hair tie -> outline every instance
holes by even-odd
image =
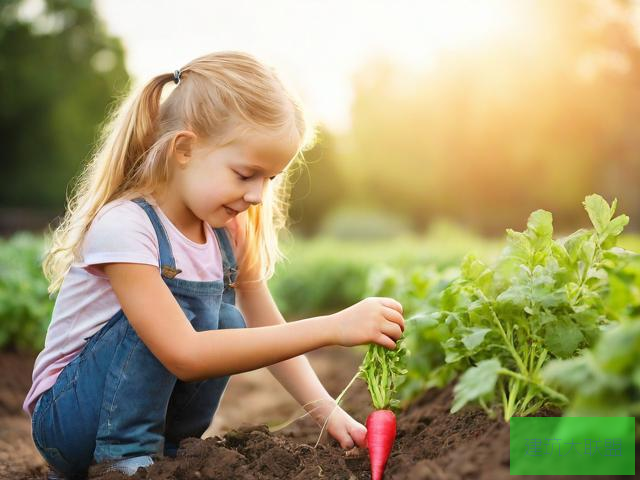
[[[180,83],[182,75],[182,72],[179,70],[175,70],[173,76],[173,80],[176,85],[177,85]]]

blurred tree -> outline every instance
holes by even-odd
[[[313,147],[304,154],[305,161],[297,170],[292,179],[294,183],[291,192],[291,205],[289,211],[291,222],[291,231],[307,236],[317,233],[319,227],[326,214],[337,205],[344,202],[346,195],[345,184],[337,164],[336,142],[334,136],[322,125],[317,131],[317,140]]]
[[[91,0],[58,0],[34,1],[4,0],[0,6],[0,137],[3,143],[2,175],[3,187],[0,191],[0,206],[52,207],[60,211],[64,209],[66,187],[92,149],[101,123],[106,117],[107,107],[114,95],[125,89],[129,77],[124,65],[123,47],[120,40],[108,34],[101,20],[97,17]]]
[[[384,59],[369,63],[354,77],[353,129],[345,140],[349,148],[350,179],[360,185],[349,190],[366,196],[370,204],[409,213],[416,228],[423,229],[434,216],[448,215],[487,233],[500,233],[505,227],[522,228],[530,211],[541,207],[552,211],[560,228],[569,229],[588,223],[580,204],[586,194],[596,192],[620,200],[620,209],[630,215],[637,228],[640,217],[640,197],[636,192],[640,175],[640,56],[631,2],[611,0],[577,0],[569,2],[543,0],[527,3],[534,8],[527,20],[530,32],[517,32],[489,47],[466,51],[442,51],[433,67],[416,76]]]

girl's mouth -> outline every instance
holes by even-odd
[[[224,206],[224,207],[227,212],[228,213],[233,216],[237,215],[239,212],[226,206]]]

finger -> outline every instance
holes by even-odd
[[[367,431],[366,427],[358,423],[357,425],[348,427],[348,430],[352,438],[358,447],[362,448],[366,448],[366,435]]]
[[[384,334],[381,333],[377,339],[375,343],[376,343],[388,349],[394,350],[396,348],[396,344],[394,340]]]
[[[349,433],[343,433],[345,434],[341,434],[339,439],[338,440],[341,447],[341,448],[346,449],[350,449],[354,447],[354,443]]]
[[[391,322],[386,322],[381,331],[387,336],[397,341],[402,335],[402,330],[398,324]]]
[[[397,311],[390,308],[385,308],[383,312],[384,317],[388,320],[394,322],[399,325],[402,331],[404,331],[404,324],[405,324],[403,316],[398,312]]]
[[[402,314],[403,310],[403,308],[401,304],[396,300],[392,298],[386,297],[381,297],[380,299],[382,304]]]

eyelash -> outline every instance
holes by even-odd
[[[251,178],[252,177],[247,177],[240,174],[241,173],[236,172],[236,173],[241,180],[245,181]],[[273,180],[275,179],[275,176],[273,176],[268,179]]]

